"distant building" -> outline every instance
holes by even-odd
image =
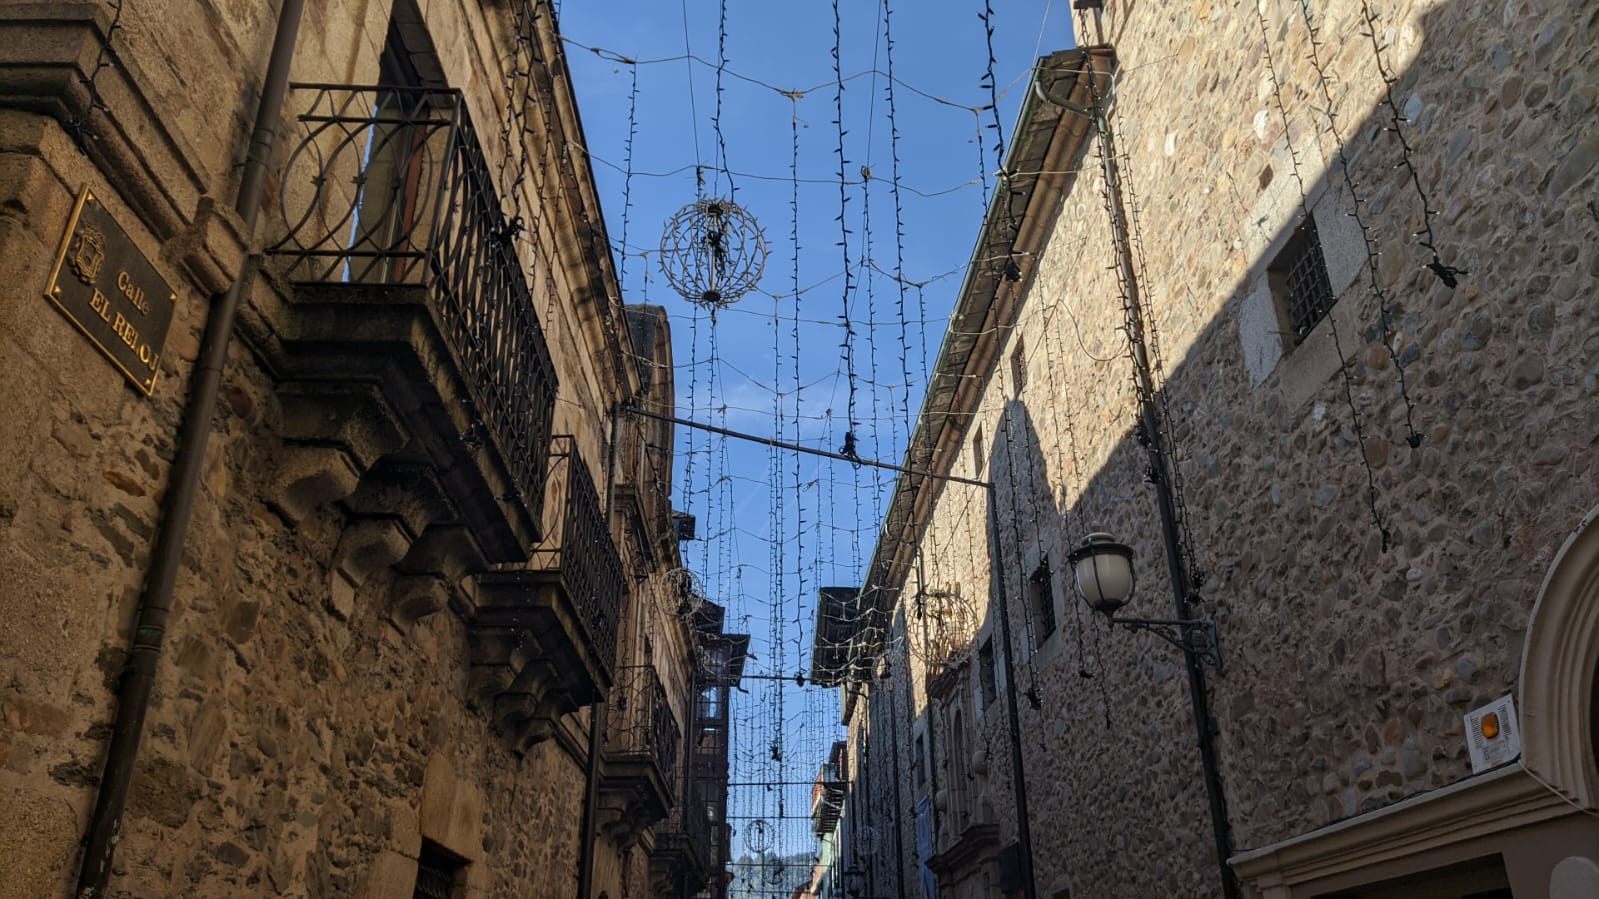
[[[628,409],[673,410],[673,365],[664,310],[623,307],[551,3],[394,3],[311,5],[274,40],[274,5],[8,4],[0,9],[0,243],[4,286],[0,339],[10,370],[0,394],[0,557],[5,559],[0,656],[0,896],[26,897],[83,896],[655,896],[725,880],[726,841],[712,831],[727,763],[705,767],[698,694],[737,679],[716,656],[738,640],[695,624],[670,509],[672,429]]]
[[[838,674],[851,763],[838,865],[865,873],[861,896],[1222,896],[1308,896],[1599,896],[1599,404],[1599,276],[1591,56],[1599,21],[1574,7],[1535,4],[1510,11],[1449,1],[1385,7],[1338,1],[1234,6],[1110,3],[1082,15],[1080,40],[1114,41],[1040,59],[904,464],[936,476],[902,474],[856,607],[833,614],[825,668]],[[1115,626],[1080,600],[1073,553],[1098,531],[1130,548],[1137,589],[1119,616],[1195,623]],[[1139,333],[1155,389],[1143,424],[1130,335]],[[1221,672],[1159,637],[1199,647],[1213,618]],[[1151,477],[1174,495],[1171,567]],[[1217,789],[1208,791],[1195,714],[1208,714]],[[1173,570],[1192,580],[1175,608]],[[1101,140],[1102,112],[1117,143]]]

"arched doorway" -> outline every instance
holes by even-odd
[[[1599,692],[1599,510],[1590,511],[1563,544],[1548,571],[1533,611],[1524,647],[1519,685],[1525,768],[1573,804],[1590,811],[1599,810]]]

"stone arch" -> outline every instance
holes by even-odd
[[[1599,667],[1599,506],[1582,519],[1558,552],[1539,591],[1524,645],[1519,682],[1519,704],[1523,741],[1523,765],[1573,803],[1590,810],[1599,808],[1599,766],[1596,762],[1594,698]]]

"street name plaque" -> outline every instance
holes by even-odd
[[[147,397],[153,392],[162,351],[174,313],[176,294],[87,187],[81,191],[68,223],[44,295]]]

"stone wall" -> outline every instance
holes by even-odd
[[[0,350],[11,365],[0,405],[0,562],[7,573],[0,604],[0,837],[10,861],[0,873],[0,895],[21,897],[69,895],[102,767],[124,658],[175,456],[175,441],[209,303],[240,271],[247,239],[231,204],[276,16],[269,8],[127,4],[114,32],[101,4],[9,5],[0,14],[0,55],[15,74],[0,91]],[[355,517],[340,503],[289,512],[279,489],[296,459],[270,354],[257,339],[233,344],[109,892],[115,896],[409,896],[424,839],[468,862],[464,896],[571,895],[576,889],[589,734],[587,713],[568,715],[549,738],[525,748],[498,731],[468,689],[472,658],[458,582],[439,593],[377,562],[347,591],[337,590]],[[523,189],[538,227],[521,245],[561,381],[555,432],[573,434],[603,496],[607,490],[608,408],[638,386],[616,315],[610,263],[591,254],[605,240],[591,180],[562,142],[528,144],[540,176]],[[87,184],[179,294],[154,396],[142,398],[42,295],[74,198]],[[504,152],[497,116],[506,106],[499,48],[510,38],[507,6],[429,2],[423,14],[451,84],[463,88],[491,159]],[[310,4],[302,24],[293,80],[373,83],[391,4]],[[651,602],[623,608],[633,635],[652,627],[678,719],[686,721],[689,653],[685,627]],[[597,849],[611,896],[647,894],[647,853],[604,839]],[[291,289],[270,266],[246,291],[245,332],[269,335]],[[576,133],[569,84],[545,77],[538,108]],[[650,537],[666,549],[654,558],[624,557],[630,586],[676,565],[675,545]],[[289,149],[280,142],[257,244],[280,237],[278,166]],[[560,53],[548,9],[542,9],[543,53]],[[79,82],[100,60],[97,110]],[[82,117],[89,136],[81,151],[67,128]],[[282,133],[297,133],[288,108]]]
[[[1418,180],[1429,196],[1441,260],[1468,272],[1452,290],[1423,265],[1423,206],[1403,162],[1359,2],[1310,3],[1341,142],[1329,132],[1301,3],[1112,4],[1078,39],[1112,41],[1121,66],[1113,114],[1140,252],[1143,298],[1158,337],[1170,424],[1205,607],[1217,617],[1225,669],[1210,685],[1234,849],[1253,849],[1468,777],[1462,713],[1514,690],[1526,623],[1543,573],[1566,535],[1599,500],[1593,446],[1599,435],[1599,266],[1595,54],[1599,12],[1585,2],[1403,3],[1376,9],[1376,31]],[[999,347],[952,473],[995,479],[1000,533],[990,534],[982,491],[953,484],[943,489],[919,553],[928,588],[960,591],[975,609],[977,641],[995,626],[985,537],[997,536],[1017,649],[1016,673],[1021,729],[1040,895],[1218,895],[1216,864],[1181,656],[1165,642],[1098,622],[1074,597],[1065,553],[1090,531],[1110,531],[1137,551],[1138,595],[1127,614],[1170,619],[1173,606],[1145,455],[1132,430],[1137,412],[1098,157],[1092,147],[1080,158],[1041,258],[1026,261],[1026,299]],[[1338,305],[1298,346],[1259,311],[1269,266],[1306,209],[1314,211]],[[1051,562],[1057,631],[1047,637],[1027,602],[1027,577],[1045,557]],[[981,723],[999,799],[1011,794],[1001,715]],[[1360,227],[1346,216],[1356,204],[1380,254],[1370,270]],[[905,659],[922,712],[924,663],[914,651]],[[1389,335],[1370,285],[1373,274],[1388,306]],[[1356,189],[1352,198],[1338,162],[1341,149]],[[997,813],[1009,841],[1015,812]],[[1409,447],[1407,415],[1422,441]]]

